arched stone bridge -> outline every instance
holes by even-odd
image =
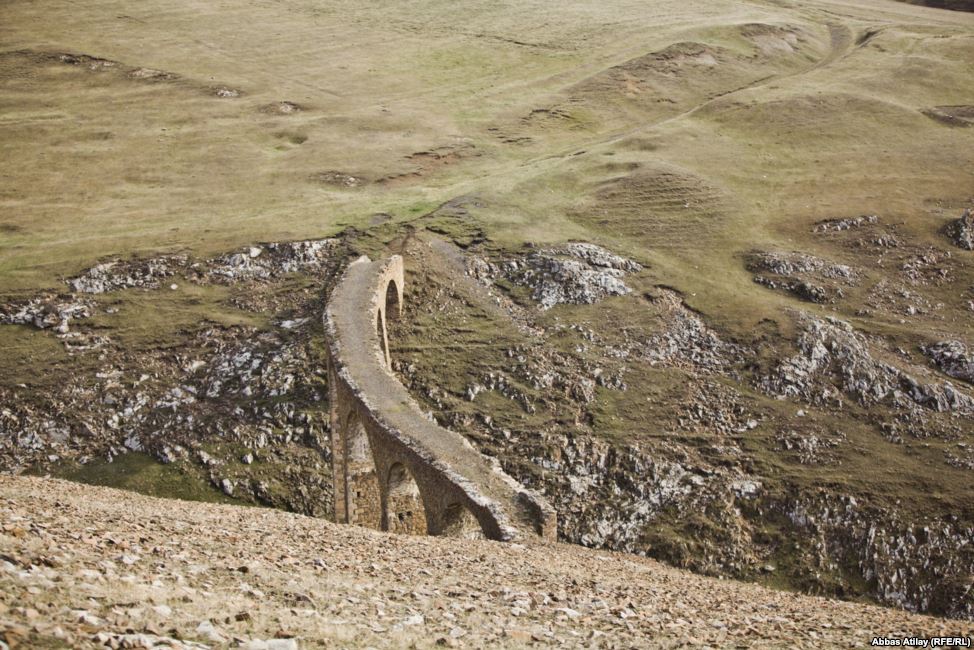
[[[401,256],[374,262],[364,255],[350,264],[332,295],[324,319],[329,342],[329,380],[334,483],[334,509],[336,521],[403,533],[484,537],[497,540],[525,539],[534,536],[553,540],[556,535],[556,514],[542,497],[526,489],[485,458],[461,435],[437,425],[427,417],[393,374],[389,350],[387,323],[402,314],[404,273]]]

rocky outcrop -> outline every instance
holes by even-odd
[[[332,491],[329,463],[328,425],[320,407],[327,399],[317,317],[323,308],[318,294],[287,284],[288,273],[300,270],[327,284],[340,259],[333,239],[256,246],[208,260],[163,256],[147,260],[117,261],[99,265],[69,281],[78,293],[42,296],[0,307],[0,322],[25,324],[49,330],[91,370],[66,374],[53,383],[0,387],[0,467],[4,473],[67,465],[82,467],[136,452],[148,454],[240,500],[321,516],[330,515]],[[123,289],[164,290],[187,282],[230,284],[230,301],[238,308],[270,318],[266,329],[243,325],[223,326],[205,321],[164,346],[135,349],[116,343],[110,329],[89,327],[87,319],[97,314],[109,320],[115,308],[113,292]],[[90,295],[104,292],[109,298],[103,301]],[[240,464],[247,455],[256,465]]]
[[[42,329],[53,328],[65,347],[74,352],[101,348],[111,342],[107,336],[73,328],[71,323],[90,318],[95,311],[95,302],[87,296],[108,293],[126,289],[158,290],[167,282],[169,290],[177,290],[181,281],[197,284],[214,283],[228,285],[257,282],[266,283],[293,273],[325,273],[334,259],[339,239],[324,239],[292,242],[262,244],[210,259],[197,261],[185,255],[164,255],[146,259],[114,260],[98,264],[65,281],[72,293],[60,294],[45,293],[26,300],[16,300],[0,305],[0,324],[30,325]]]
[[[897,510],[867,508],[851,497],[818,495],[798,499],[786,506],[787,516],[807,538],[802,552],[808,555],[809,566],[818,566],[821,573],[837,572],[841,564],[854,564],[881,602],[913,611],[938,611],[956,618],[974,618],[974,594],[970,582],[974,566],[974,529],[947,521],[908,522]]]
[[[28,325],[41,329],[55,329],[60,333],[68,332],[71,320],[84,319],[91,317],[93,306],[91,301],[78,297],[66,295],[53,295],[49,294],[32,298],[26,301],[19,301],[0,305],[0,324]]]
[[[868,225],[873,225],[878,223],[879,219],[877,215],[865,215],[857,217],[828,219],[818,222],[813,228],[813,232],[818,233],[840,232],[842,231],[858,229]]]
[[[246,249],[203,261],[195,261],[185,255],[166,255],[147,259],[115,260],[99,264],[68,280],[68,285],[75,293],[98,294],[127,288],[157,289],[163,279],[182,274],[190,281],[199,282],[211,281],[225,284],[250,281],[266,281],[291,273],[320,271],[331,257],[338,242],[335,238],[281,243],[275,242],[247,247]]]
[[[758,251],[750,254],[747,258],[746,265],[748,270],[755,273],[754,281],[771,289],[784,291],[809,302],[828,303],[844,297],[843,287],[853,286],[858,282],[859,274],[849,266],[835,263],[813,256],[801,253],[764,252]]]
[[[659,451],[637,445],[616,445],[592,438],[554,434],[536,445],[532,460],[547,472],[546,492],[556,504],[560,513],[560,532],[565,539],[582,545],[642,554],[650,553],[679,565],[710,573],[729,572],[741,575],[756,563],[746,525],[735,511],[735,502],[752,500],[761,494],[761,483],[737,469],[702,467],[690,460],[679,461],[660,456]],[[725,531],[736,531],[718,540],[700,540],[696,549],[652,548],[665,540],[654,532],[663,520],[671,524],[690,517],[703,508],[726,524]]]
[[[947,225],[946,233],[957,247],[968,250],[974,250],[974,211],[968,207],[964,212],[960,218]]]
[[[686,306],[679,294],[666,288],[658,288],[655,292],[647,295],[648,299],[660,306],[664,325],[661,331],[652,335],[644,346],[634,351],[649,360],[653,365],[664,364],[691,369],[701,372],[710,373],[726,370],[745,352],[740,346],[724,341],[713,329],[706,325],[701,317]]]
[[[963,342],[954,340],[941,342],[922,348],[925,354],[941,371],[950,376],[974,384],[974,351],[970,350]]]
[[[543,310],[559,304],[592,304],[610,296],[627,295],[631,290],[623,281],[626,274],[641,271],[642,265],[589,243],[570,243],[560,247],[544,249],[524,256],[493,264],[481,259],[470,260],[468,268],[470,274],[483,281],[490,281],[502,277],[516,285],[531,289],[533,299],[540,303]]]
[[[201,276],[216,282],[236,282],[244,280],[267,280],[291,273],[316,271],[321,269],[333,256],[340,240],[334,239],[323,239],[281,243],[273,243],[249,247],[244,251],[215,258],[204,265]]]
[[[903,369],[874,357],[874,351],[868,340],[848,323],[834,318],[822,319],[802,313],[798,319],[801,332],[797,341],[799,353],[780,363],[773,373],[763,379],[761,386],[769,393],[784,397],[796,397],[812,403],[841,405],[843,394],[850,396],[861,404],[888,403],[899,408],[910,409],[919,406],[937,411],[955,411],[969,415],[974,413],[974,398],[946,382],[939,384],[920,380]]]
[[[126,262],[117,260],[99,264],[68,280],[68,285],[74,292],[88,294],[98,294],[128,288],[155,289],[159,288],[161,280],[172,276],[187,265],[189,260],[188,256],[162,256],[144,260],[134,260]]]

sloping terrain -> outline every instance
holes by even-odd
[[[974,633],[970,623],[952,622],[874,607],[795,595],[729,581],[705,578],[630,556],[594,552],[568,545],[534,546],[387,535],[271,510],[168,501],[52,480],[3,477],[0,483],[0,639],[10,647],[310,648],[343,647],[647,647],[818,647],[835,643],[848,647],[867,647],[874,636],[966,636]]]
[[[201,0],[78,3],[11,0],[0,5],[0,454],[0,472],[46,474],[195,500],[262,504],[327,519],[332,499],[321,312],[342,265],[357,255],[406,255],[406,312],[390,342],[398,376],[439,422],[463,434],[520,481],[541,491],[559,508],[561,540],[648,556],[703,573],[967,619],[974,617],[974,219],[974,15],[883,0],[746,1],[392,2]]]

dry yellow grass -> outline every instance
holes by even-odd
[[[919,113],[930,106],[971,103],[974,17],[888,2],[814,2],[781,6],[723,0],[719,2],[507,3],[487,6],[471,3],[232,2],[216,8],[211,3],[109,2],[80,8],[72,2],[6,2],[0,12],[0,152],[5,164],[0,186],[0,290],[45,285],[101,256],[187,248],[212,251],[255,240],[325,235],[384,211],[404,220],[458,194],[476,192],[489,200],[481,218],[504,241],[604,238],[658,263],[660,275],[719,302],[742,272],[727,273],[729,255],[757,240],[788,239],[789,229],[822,214],[880,213],[928,224],[931,201],[961,201],[970,191],[973,130],[946,127]],[[641,166],[675,169],[727,198],[711,221],[634,236],[613,222],[595,223],[600,185]],[[681,43],[700,43],[705,53],[657,66],[653,54]],[[702,256],[687,240],[688,234],[719,245]],[[356,188],[334,183],[330,171],[362,178]],[[64,53],[101,58],[69,64],[58,57]],[[281,102],[293,102],[300,110],[281,113]]]

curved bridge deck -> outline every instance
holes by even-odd
[[[363,256],[351,263],[333,293],[324,318],[329,341],[329,376],[336,521],[398,532],[453,535],[507,540],[537,536],[553,540],[557,532],[555,511],[542,497],[525,489],[477,451],[462,435],[437,425],[420,408],[392,372],[388,346],[387,321],[401,316],[404,274],[402,257],[396,256],[376,263]]]

